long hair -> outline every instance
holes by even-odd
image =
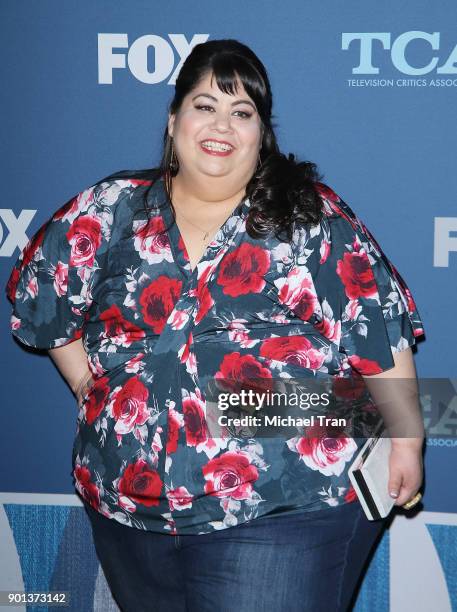
[[[263,137],[260,150],[260,165],[246,185],[246,194],[251,204],[246,220],[246,228],[249,235],[254,238],[264,237],[272,233],[279,237],[290,241],[295,223],[316,224],[322,216],[322,202],[314,186],[321,178],[314,163],[307,161],[297,162],[293,153],[287,156],[280,151],[272,123],[272,94],[269,79],[264,65],[249,47],[234,39],[210,40],[195,46],[183,64],[176,81],[174,96],[169,106],[169,114],[178,113],[185,98],[208,73],[213,75],[220,90],[232,95],[236,92],[237,82],[241,82],[246,92],[255,104],[263,125]],[[175,217],[171,189],[172,179],[179,171],[179,163],[172,153],[172,138],[168,135],[168,125],[164,129],[162,155],[159,167],[137,171],[125,171],[111,175],[108,179],[128,177],[155,180],[163,176],[165,189]]]

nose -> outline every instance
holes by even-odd
[[[231,131],[232,127],[231,126],[231,117],[230,113],[215,112],[213,120],[213,126],[217,131],[224,132]]]

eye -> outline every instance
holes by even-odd
[[[233,113],[243,119],[247,119],[251,117],[252,113],[245,111],[238,110]],[[209,105],[198,104],[194,107],[199,110],[206,111],[214,112],[214,108],[213,107]]]
[[[244,119],[247,119],[251,117],[252,115],[253,114],[245,111],[236,111],[236,113],[239,113],[239,116]]]
[[[196,105],[195,108],[199,110],[214,110],[211,106],[205,105]]]

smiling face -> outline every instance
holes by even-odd
[[[213,75],[209,72],[184,99],[178,113],[169,116],[168,129],[169,135],[173,137],[174,150],[179,162],[179,172],[201,180],[202,175],[214,178],[228,178],[234,185],[245,186],[252,176],[256,168],[263,135],[262,122],[254,103],[238,80],[238,91],[231,95],[220,90]]]

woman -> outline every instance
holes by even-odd
[[[313,163],[298,163],[280,153],[271,122],[272,98],[266,68],[249,48],[235,40],[214,40],[195,47],[180,70],[165,132],[163,160],[157,170],[114,174],[78,194],[54,214],[26,246],[11,275],[7,292],[14,305],[12,333],[27,345],[47,349],[79,400],[78,430],[73,451],[74,483],[90,517],[96,551],[115,599],[122,610],[209,610],[215,606],[222,611],[347,609],[365,561],[386,521],[367,521],[346,474],[357,448],[353,439],[336,435],[332,445],[325,427],[315,427],[288,438],[258,438],[231,431],[219,437],[210,434],[205,394],[209,381],[311,377],[349,378],[354,372],[371,380],[388,376],[416,379],[410,345],[424,332],[410,292],[364,225],[330,188],[320,183]],[[422,437],[393,439],[389,485],[399,507],[414,498],[422,482]]]

